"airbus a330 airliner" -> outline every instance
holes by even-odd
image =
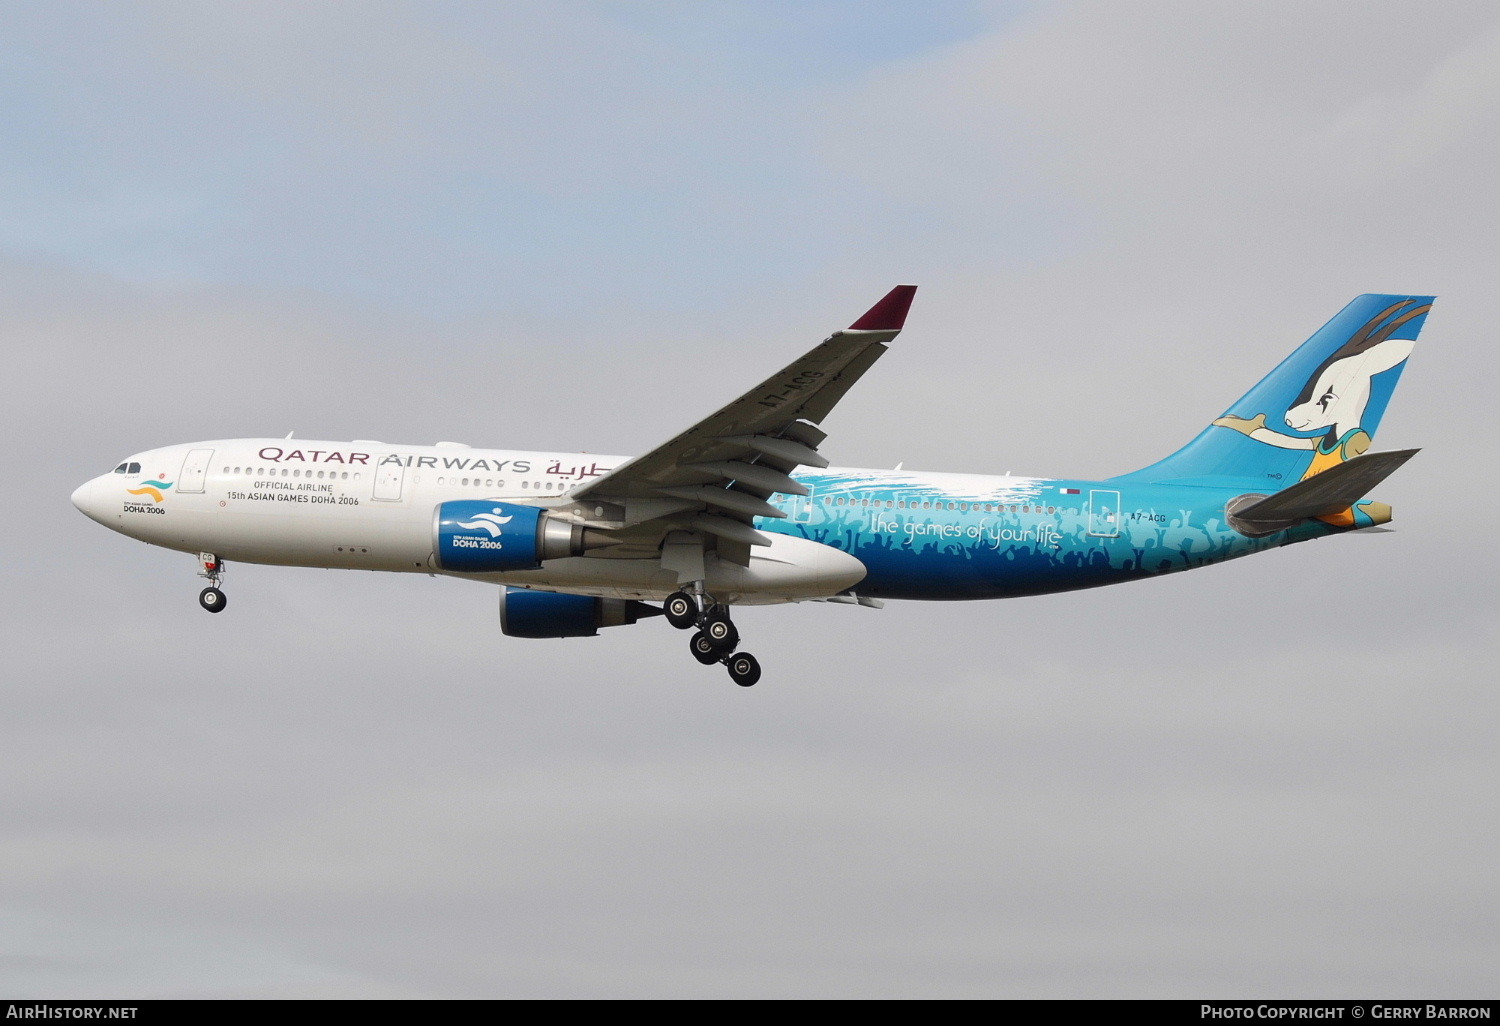
[[[1366,500],[1366,493],[1417,451],[1367,452],[1430,305],[1431,297],[1368,294],[1357,298],[1183,448],[1141,470],[1099,481],[835,468],[818,451],[827,436],[818,426],[902,329],[916,287],[898,285],[863,316],[734,401],[646,454],[634,458],[473,448],[443,441],[434,446],[260,438],[196,442],[140,452],[78,488],[71,499],[80,512],[111,529],[153,545],[198,554],[204,609],[218,614],[226,605],[220,583],[227,561],[449,575],[500,585],[500,627],[506,635],[530,638],[581,637],[661,613],[675,627],[694,630],[689,647],[700,663],[724,663],[735,683],[750,687],[761,677],[757,659],[739,649],[732,606],[822,600],[878,607],[884,599],[983,599],[1081,589],[1168,573],[1390,521],[1390,507]]]

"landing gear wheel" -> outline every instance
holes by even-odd
[[[221,612],[227,604],[227,598],[221,590],[215,587],[204,588],[200,594],[199,601],[202,608],[211,613]]]
[[[750,687],[757,683],[761,676],[761,667],[753,655],[741,652],[730,656],[725,659],[725,663],[732,680],[741,687]]]
[[[738,632],[727,614],[715,610],[705,618],[701,629],[722,655],[733,651],[739,640]]]
[[[698,617],[698,605],[692,596],[684,592],[679,591],[668,596],[663,605],[663,611],[668,622],[677,629],[689,629],[695,625]]]
[[[706,666],[722,661],[724,655],[723,651],[713,644],[704,632],[700,631],[694,634],[690,641],[690,649],[695,659]]]

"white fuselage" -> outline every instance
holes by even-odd
[[[316,567],[444,574],[434,559],[434,509],[443,502],[468,499],[547,505],[575,486],[623,464],[628,457],[480,449],[449,443],[427,446],[275,439],[216,440],[156,449],[133,456],[114,471],[88,481],[72,495],[75,506],[102,525],[148,543],[191,553],[211,553],[226,561]],[[726,600],[755,604],[833,595],[856,584],[866,573],[858,558],[801,538],[775,535],[770,546],[755,549],[749,568],[713,561],[706,584]],[[660,598],[677,589],[677,577],[654,558],[616,559],[581,557],[549,560],[543,569],[498,573],[450,575],[489,582],[618,598]]]

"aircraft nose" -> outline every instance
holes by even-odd
[[[71,496],[72,504],[81,512],[92,519],[98,520],[99,518],[93,496],[96,479],[90,479],[76,489]]]

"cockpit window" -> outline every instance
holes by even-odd
[[[125,474],[128,470],[128,463],[122,463],[114,469],[113,473],[120,474]]]
[[[128,462],[119,464],[112,472],[118,474],[137,474],[141,473],[141,464],[137,462]]]
[[[128,467],[127,473],[132,474],[139,474],[141,471],[141,464],[136,462],[131,462]]]

